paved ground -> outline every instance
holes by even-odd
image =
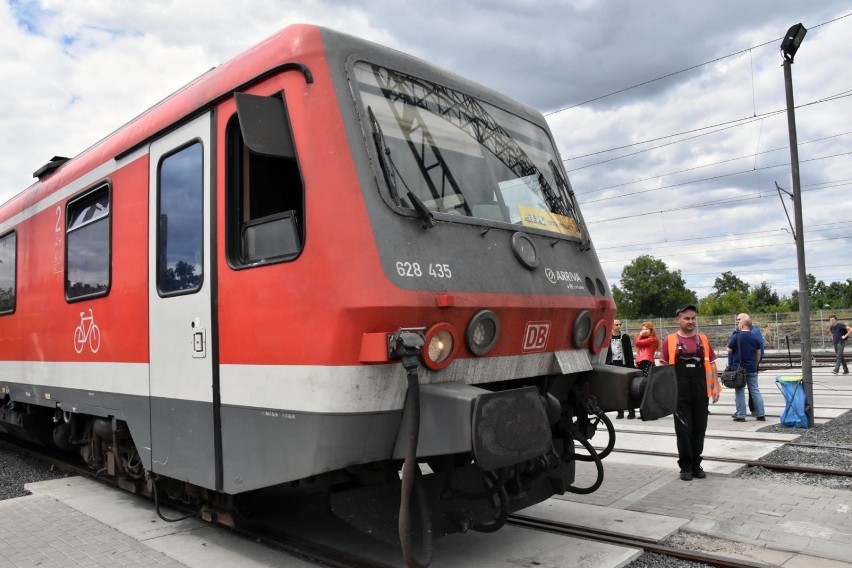
[[[759,429],[768,424],[776,423],[786,403],[774,383],[775,372],[760,374],[761,389],[767,404],[767,423],[750,420],[742,424],[731,420],[733,394],[727,389],[719,403],[713,406],[707,435],[721,435],[727,432],[730,438],[723,441],[708,441],[705,453],[709,475],[704,480],[680,481],[675,457],[650,459],[636,454],[613,454],[604,461],[605,479],[599,490],[589,495],[566,495],[564,499],[574,502],[685,519],[682,531],[740,542],[747,545],[739,549],[738,555],[778,566],[852,566],[852,534],[852,478],[846,489],[833,489],[809,485],[788,485],[760,479],[741,478],[736,475],[739,469],[723,462],[712,462],[714,456],[734,452],[766,454],[774,446],[777,433],[766,434],[767,440],[764,450],[755,442],[736,442],[736,436],[760,436]],[[846,377],[830,375],[830,369],[814,369],[815,413],[819,422],[838,416],[852,408],[852,380]],[[674,429],[671,418],[654,422],[615,420],[616,428],[635,430],[648,429],[649,435],[635,437],[629,445],[677,453],[674,437],[658,435]],[[595,472],[588,464],[580,464],[576,486],[590,485],[594,480]],[[789,429],[789,438],[804,430]],[[622,447],[616,433],[616,448]]]

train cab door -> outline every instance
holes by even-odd
[[[219,476],[217,409],[214,403],[214,364],[211,344],[213,319],[211,306],[214,270],[211,266],[211,178],[214,170],[211,159],[211,116],[208,112],[153,142],[150,147],[149,198],[149,332],[151,432],[151,467],[154,472],[215,490]]]

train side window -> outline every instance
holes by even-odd
[[[13,230],[0,238],[0,315],[14,313],[16,302],[16,234]]]
[[[65,289],[66,299],[70,301],[104,295],[108,293],[111,279],[110,206],[110,188],[108,184],[104,184],[68,203],[66,218],[66,260]]]
[[[229,264],[235,268],[292,260],[301,253],[305,237],[303,180],[299,168],[283,93],[272,97],[265,97],[236,93],[237,112],[229,121],[226,132],[227,217],[226,238]]]
[[[162,295],[193,292],[200,289],[203,281],[203,150],[201,142],[194,142],[161,159],[158,171],[158,195],[157,212],[159,221],[157,231],[157,290]]]

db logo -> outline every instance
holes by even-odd
[[[522,351],[526,352],[543,351],[546,346],[551,325],[551,322],[528,322],[525,329]]]

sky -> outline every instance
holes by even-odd
[[[680,273],[699,299],[713,292],[714,280],[728,270],[753,287],[765,282],[782,296],[798,288],[793,200],[775,186],[792,193],[788,123],[780,41],[790,26],[801,22],[809,30],[792,66],[807,272],[827,283],[852,279],[852,81],[848,38],[852,36],[852,6],[848,1],[738,0],[433,0],[416,4],[389,0],[151,0],[135,3],[101,0],[1,0],[0,11],[0,203],[33,184],[32,173],[56,155],[73,157],[190,81],[292,23],[314,23],[393,47],[507,94],[546,115],[610,285],[618,285],[623,268],[641,254],[649,254]]]

